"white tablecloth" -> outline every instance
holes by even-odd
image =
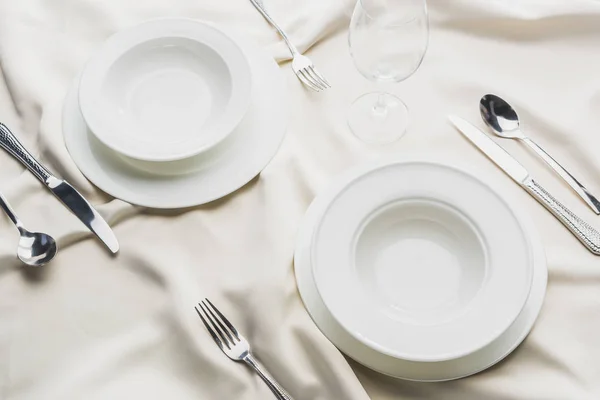
[[[306,91],[290,71],[286,46],[247,0],[52,0],[4,0],[0,6],[0,62],[3,80],[0,84],[0,120],[14,129],[25,144],[51,169],[79,188],[112,224],[123,249],[115,259],[25,170],[5,153],[0,151],[0,186],[27,225],[57,236],[61,250],[57,259],[45,269],[23,269],[15,259],[16,232],[5,217],[0,222],[0,398],[14,400],[45,399],[267,399],[272,395],[255,374],[221,354],[191,308],[204,295],[212,299],[236,322],[255,347],[256,353],[296,399],[498,399],[592,400],[600,398],[600,259],[591,255],[554,218],[506,177],[447,123],[446,114],[453,111],[479,124],[478,99],[488,91],[504,96],[517,107],[528,132],[595,193],[600,195],[600,1],[584,0],[431,0],[431,43],[423,65],[413,77],[388,89],[404,98],[412,113],[409,133],[394,146],[368,147],[355,140],[346,128],[345,113],[352,99],[374,87],[355,70],[347,48],[347,27],[353,4],[348,0],[264,0],[269,9],[334,86],[320,95]],[[384,377],[345,359],[319,331],[305,311],[295,285],[292,259],[297,228],[311,200],[338,172],[365,160],[392,155],[443,161],[474,171],[495,182],[531,214],[546,247],[550,276],[546,303],[532,334],[516,352],[494,368],[470,378],[439,384],[411,383]],[[135,207],[103,194],[83,177],[71,160],[63,144],[60,119],[63,96],[85,61],[111,32],[159,16],[183,16],[214,22],[243,32],[273,53],[287,78],[292,105],[290,128],[282,149],[261,176],[236,193],[212,204],[178,212],[161,212]],[[563,202],[599,227],[598,219],[537,158],[517,143],[503,141],[503,145],[523,163]]]

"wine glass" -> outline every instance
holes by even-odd
[[[421,64],[427,49],[429,37],[429,26],[426,0],[358,0],[353,13],[349,30],[349,43],[350,51],[356,67],[363,76],[372,81],[386,83],[403,81],[412,75]],[[349,110],[348,125],[355,136],[367,143],[390,143],[402,137],[408,125],[408,109],[402,100],[396,96],[386,92],[374,92],[365,94],[356,99]]]

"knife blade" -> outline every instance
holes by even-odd
[[[112,253],[117,253],[119,250],[119,245],[114,233],[108,224],[101,216],[81,194],[67,182],[56,177],[30,154],[6,125],[0,123],[0,147],[2,147],[32,172],[34,176],[47,186],[54,195],[93,233],[97,236]]]
[[[448,117],[455,127],[482,152],[558,219],[580,242],[586,246],[589,251],[596,255],[600,255],[600,232],[576,215],[556,199],[545,189],[531,177],[526,169],[508,153],[478,128],[460,117],[450,115]]]
[[[495,163],[508,175],[519,184],[525,182],[529,176],[527,170],[515,159],[496,143],[487,135],[477,128],[465,120],[459,117],[450,115],[449,119],[461,133],[465,136],[489,158]]]
[[[45,182],[51,192],[93,233],[101,240],[112,253],[117,253],[119,250],[119,244],[114,233],[108,224],[81,194],[72,186],[67,182],[52,176]]]

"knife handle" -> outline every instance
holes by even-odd
[[[44,183],[46,183],[48,179],[52,177],[52,174],[29,153],[7,126],[0,122],[0,146],[3,148],[24,165],[40,180]]]
[[[600,255],[600,233],[590,225],[584,221],[557,200],[544,188],[531,178],[528,178],[523,184],[525,189],[539,202],[543,205],[561,222],[572,232],[575,237],[579,240],[595,255]]]

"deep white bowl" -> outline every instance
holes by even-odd
[[[397,201],[370,214],[358,232],[353,248],[356,273],[378,308],[409,324],[425,326],[438,325],[456,319],[477,295],[485,283],[487,262],[485,245],[473,224],[458,211],[445,204],[423,199]]]
[[[80,80],[79,97],[81,112],[94,135],[105,145],[122,154],[135,159],[149,161],[168,161],[181,160],[209,150],[224,140],[242,120],[249,106],[251,97],[251,73],[246,56],[234,40],[213,26],[194,20],[169,18],[146,22],[113,35],[86,65]]]
[[[421,362],[439,362],[467,356],[489,345],[508,329],[523,309],[531,288],[533,261],[526,235],[517,219],[503,201],[474,178],[447,166],[429,163],[389,163],[368,171],[344,183],[328,206],[314,231],[310,251],[313,274],[320,295],[332,316],[353,337],[378,352],[400,359]]]

